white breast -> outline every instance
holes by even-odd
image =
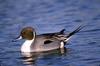
[[[26,40],[21,47],[21,51],[24,52],[31,52],[31,48],[30,47],[34,40]]]

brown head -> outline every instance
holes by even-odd
[[[26,27],[24,28],[23,28],[20,34],[20,37],[18,37],[24,39],[29,40],[33,40],[31,39],[35,38],[36,33],[34,28],[30,27]]]

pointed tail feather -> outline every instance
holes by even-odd
[[[85,26],[81,25],[79,27],[72,32],[67,35],[66,38],[68,39],[73,35],[81,30],[81,29]]]

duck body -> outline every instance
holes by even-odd
[[[59,32],[54,33],[50,33],[38,35],[36,35],[36,33],[34,29],[35,28],[29,27],[27,27],[23,28],[21,32],[19,38],[18,36],[18,40],[20,38],[21,39],[25,39],[25,41],[21,47],[21,52],[39,52],[48,51],[61,48],[64,48],[64,46],[68,40],[69,40],[71,36],[78,32],[82,29],[82,26],[79,26],[78,28],[68,34],[66,34],[64,33],[65,29],[64,29]]]
[[[60,45],[61,41],[56,38],[57,35],[61,35],[60,34],[54,33],[48,33],[50,34],[46,34],[36,35],[36,38],[31,40],[26,40],[21,47],[21,51],[24,52],[39,52],[52,50],[60,48]]]

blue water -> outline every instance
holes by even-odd
[[[100,66],[100,0],[0,0],[0,66]],[[62,53],[58,50],[50,52],[36,54],[36,56],[33,52],[33,57],[31,57],[25,58],[20,51],[20,47],[24,41],[25,40],[21,40],[16,42],[12,42],[12,40],[18,36],[22,28],[27,26],[31,26],[35,28],[38,34],[48,33],[57,32],[64,28],[67,30],[64,32],[70,32],[74,30],[74,29],[78,27],[78,25],[82,24],[82,23],[86,25],[80,32],[75,35],[68,41],[68,45],[64,46],[66,47],[66,52]],[[32,59],[30,60],[28,62],[28,59]]]

